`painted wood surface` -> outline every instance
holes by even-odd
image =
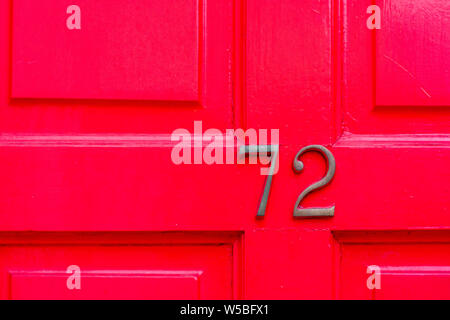
[[[83,20],[80,30],[67,30],[63,1],[0,0],[0,243],[0,298],[165,298],[336,299],[450,298],[448,247],[450,243],[450,5],[446,0],[380,1],[382,22],[380,30],[367,30],[367,8],[374,1],[262,0],[232,0],[162,1],[136,5],[123,0],[89,2],[79,0]],[[216,128],[223,131],[235,128],[280,129],[280,171],[274,176],[265,218],[255,219],[265,179],[258,165],[175,165],[171,160],[171,132],[179,127],[192,131],[194,120],[202,120],[203,129]],[[304,145],[323,144],[333,152],[337,164],[335,177],[327,187],[306,197],[304,206],[336,206],[334,218],[294,219],[292,213],[298,194],[327,171],[320,154],[304,154],[305,171],[298,176],[292,169],[293,157]],[[67,291],[64,273],[68,265],[79,265],[82,271],[82,290]],[[367,288],[367,266],[378,265],[381,271],[381,289]],[[150,42],[157,42],[161,50],[154,50]],[[76,53],[79,60],[65,52]]]

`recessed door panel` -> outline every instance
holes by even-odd
[[[138,1],[114,0],[99,0],[95,1],[81,0],[73,2],[48,0],[38,1],[15,0],[13,7],[12,41],[13,45],[12,66],[13,73],[12,96],[16,98],[112,99],[165,100],[198,101],[199,51],[199,2],[194,0]]]
[[[4,299],[232,299],[239,290],[235,275],[236,263],[240,258],[235,246],[239,241],[238,234],[217,233],[216,235],[200,233],[155,233],[28,233],[0,234],[3,245],[0,249],[0,297]]]
[[[202,120],[205,126],[225,129],[232,125],[234,117],[232,76],[235,29],[234,2],[226,0],[211,1],[207,0],[129,1],[122,0],[106,1],[92,1],[82,0],[69,3],[58,0],[30,1],[0,1],[0,69],[7,72],[0,72],[0,129],[2,133],[57,134],[98,133],[169,133],[179,128],[192,128],[193,120]]]
[[[30,271],[26,272],[11,270],[9,273],[10,299],[14,300],[47,299],[55,300],[68,299],[100,299],[104,300],[111,299],[117,300],[130,299],[182,299],[195,300],[200,298],[199,281],[202,272],[168,271],[158,271],[112,270],[83,271],[80,289],[68,289],[66,284],[69,275],[62,272],[50,271]]]
[[[450,8],[447,0],[425,0],[415,1],[399,0],[375,1],[380,9],[380,29],[368,29],[366,23],[371,14],[365,14],[369,6],[374,5],[373,1],[363,0],[359,1],[344,1],[342,9],[348,18],[341,20],[343,36],[337,35],[337,55],[342,53],[344,61],[337,62],[343,69],[338,74],[346,80],[342,88],[343,130],[356,134],[435,134],[448,133],[450,118],[450,64],[448,58],[450,54]]]
[[[376,85],[376,104],[380,106],[450,106],[450,62],[448,58],[450,54],[450,3],[446,0],[423,0],[419,1],[399,0],[390,0],[388,1],[378,1],[382,11],[382,28],[376,32]]]
[[[450,257],[448,253],[450,249],[450,238],[448,232],[434,231],[424,231],[402,232],[397,231],[359,232],[335,232],[339,243],[339,263],[335,271],[337,277],[338,297],[344,299],[450,299]]]

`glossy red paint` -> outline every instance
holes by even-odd
[[[126,1],[78,1],[82,16],[81,30],[66,29],[66,4],[61,1],[0,0],[0,243],[0,297],[4,299],[55,298],[67,299],[130,298],[342,299],[450,298],[448,247],[450,243],[450,72],[450,7],[446,0],[401,0],[375,1],[382,9],[381,30],[366,29],[367,8],[374,1],[258,0],[233,0],[163,1],[137,5]],[[274,177],[265,218],[255,219],[264,182],[259,165],[176,165],[172,163],[170,133],[177,128],[192,130],[194,120],[203,120],[203,129],[280,128],[280,170]],[[336,175],[329,186],[305,198],[304,206],[336,206],[334,218],[293,219],[292,214],[297,195],[326,171],[324,160],[316,153],[304,154],[305,171],[299,176],[292,171],[292,159],[302,147],[312,144],[326,145],[333,153],[337,163]],[[81,290],[67,290],[65,270],[72,264],[81,268]],[[381,267],[381,289],[367,288],[367,266]]]
[[[151,2],[95,1],[79,0],[76,5],[80,8],[80,29],[69,29],[64,22],[71,15],[66,13],[68,6],[66,2],[49,0],[39,1],[14,0],[14,6],[12,14],[12,98],[110,99],[137,100],[165,100],[198,101],[199,35],[198,22],[200,18],[196,0],[171,0]]]

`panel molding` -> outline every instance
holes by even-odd
[[[380,271],[381,269],[383,275],[407,276],[413,275],[416,276],[450,276],[450,266],[394,266],[380,266]]]
[[[83,277],[100,278],[100,277],[117,278],[175,278],[173,279],[187,278],[199,281],[204,272],[201,270],[127,270],[123,269],[117,270],[109,270],[105,269],[99,270],[89,270],[82,269]],[[34,276],[43,277],[67,277],[67,272],[64,270],[23,270],[11,269],[7,271],[10,278],[15,276],[36,277]]]
[[[69,135],[56,135],[50,134],[46,135],[22,134],[0,134],[0,147],[72,147],[95,148],[103,147],[108,148],[118,147],[123,148],[171,148],[180,142],[171,140],[171,134],[91,134]],[[191,144],[201,140],[202,146],[207,146],[211,141],[213,136],[207,135],[200,136],[191,134]],[[214,136],[216,141],[221,141],[225,149],[228,146],[235,146],[234,141],[234,136]]]
[[[228,246],[231,250],[232,271],[231,278],[233,299],[241,299],[244,295],[244,258],[243,253],[244,247],[244,232],[240,231],[142,231],[135,232],[127,231],[114,232],[110,231],[100,232],[85,232],[81,231],[73,232],[55,231],[0,231],[0,244],[6,247],[11,246],[15,247],[40,246],[58,247],[65,246],[109,246],[122,247],[139,246],[208,246]],[[119,278],[128,277],[137,278],[135,277],[154,278],[162,277],[171,278],[192,278],[200,282],[203,275],[203,270],[192,269],[188,270],[180,269],[166,270],[154,269],[150,270],[140,269],[90,269],[83,268],[83,274],[89,277],[99,278],[110,277]],[[6,271],[10,280],[14,276],[26,276],[51,277],[68,276],[65,271],[50,269],[23,269],[11,268]]]
[[[450,148],[450,134],[353,134],[349,132],[344,132],[333,145],[333,147],[340,148],[422,148]]]
[[[73,232],[51,231],[0,231],[0,243],[3,245],[31,245],[29,244],[66,245],[70,244],[77,245],[101,245],[105,244],[122,245],[163,245],[182,244],[189,245],[200,244],[198,245],[225,244],[234,245],[242,240],[243,233],[238,231],[227,231],[223,232],[209,231],[147,231],[126,232],[122,231],[116,232]]]
[[[340,230],[332,230],[332,236],[338,245],[347,244],[365,244],[402,243],[450,243],[450,228],[409,228],[411,229],[399,230]]]

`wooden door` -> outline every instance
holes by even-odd
[[[367,29],[369,0],[302,1],[294,0],[169,0],[165,1],[79,0],[71,3],[61,0],[0,0],[0,244],[0,297],[4,299],[240,299],[337,299],[450,298],[448,249],[450,242],[449,189],[450,7],[446,0],[401,0],[375,1],[381,10],[381,29]],[[223,133],[228,129],[279,129],[279,168],[272,181],[264,216],[256,217],[267,177],[259,173],[264,163],[174,164],[172,133],[179,128],[192,133],[201,122],[201,133],[213,128]],[[323,145],[334,154],[337,169],[330,184],[302,200],[301,207],[335,207],[333,217],[294,218],[294,206],[301,192],[321,178],[328,164],[317,151],[300,155],[305,168],[299,175],[292,168],[297,151],[310,145]],[[240,145],[225,145],[225,152],[232,148],[236,160]],[[205,142],[194,137],[193,146],[202,149]]]
[[[229,74],[234,44],[234,3],[230,1],[165,0],[161,1],[54,1],[1,0],[0,4],[1,24],[1,171],[1,211],[0,296],[4,299],[228,299],[242,297],[241,262],[242,231],[238,228],[223,226],[214,211],[220,211],[220,192],[211,190],[206,177],[213,175],[219,185],[230,174],[218,166],[204,170],[201,166],[176,166],[171,160],[171,133],[178,128],[192,128],[195,119],[202,120],[205,127],[228,128],[233,124],[232,87]]]
[[[381,10],[381,29],[369,31],[360,29],[358,13],[370,4],[364,1],[348,2],[341,9],[348,14],[347,31],[348,37],[340,42],[344,63],[342,71],[346,84],[342,87],[341,115],[342,131],[335,145],[342,157],[342,171],[346,170],[346,203],[342,209],[346,211],[337,223],[334,235],[339,248],[337,296],[342,298],[385,299],[450,298],[448,265],[449,225],[450,189],[449,185],[450,171],[449,133],[450,129],[450,5],[447,1],[433,0],[414,1],[392,0],[376,2]],[[367,286],[356,285],[355,278],[370,276],[370,271],[359,269],[364,265],[379,266],[380,289],[367,290]]]
[[[246,293],[250,297],[355,299],[450,298],[448,247],[450,240],[449,134],[450,126],[450,7],[448,1],[431,0],[413,1],[392,0],[388,1],[247,1],[246,82],[246,118],[248,127],[266,128],[271,127],[280,128],[280,171],[274,178],[266,219],[252,233],[246,233]],[[335,207],[334,218],[297,219],[292,217],[293,206],[301,191],[324,175],[327,167],[319,153],[310,152],[301,157],[304,163],[304,173],[296,174],[292,169],[294,157],[301,148],[314,144],[326,145],[336,158],[336,172],[333,181],[321,190],[307,196],[301,204],[305,207]],[[376,4],[380,9],[381,29],[369,29],[367,25],[374,12],[367,9]],[[270,260],[267,264],[256,262]]]

